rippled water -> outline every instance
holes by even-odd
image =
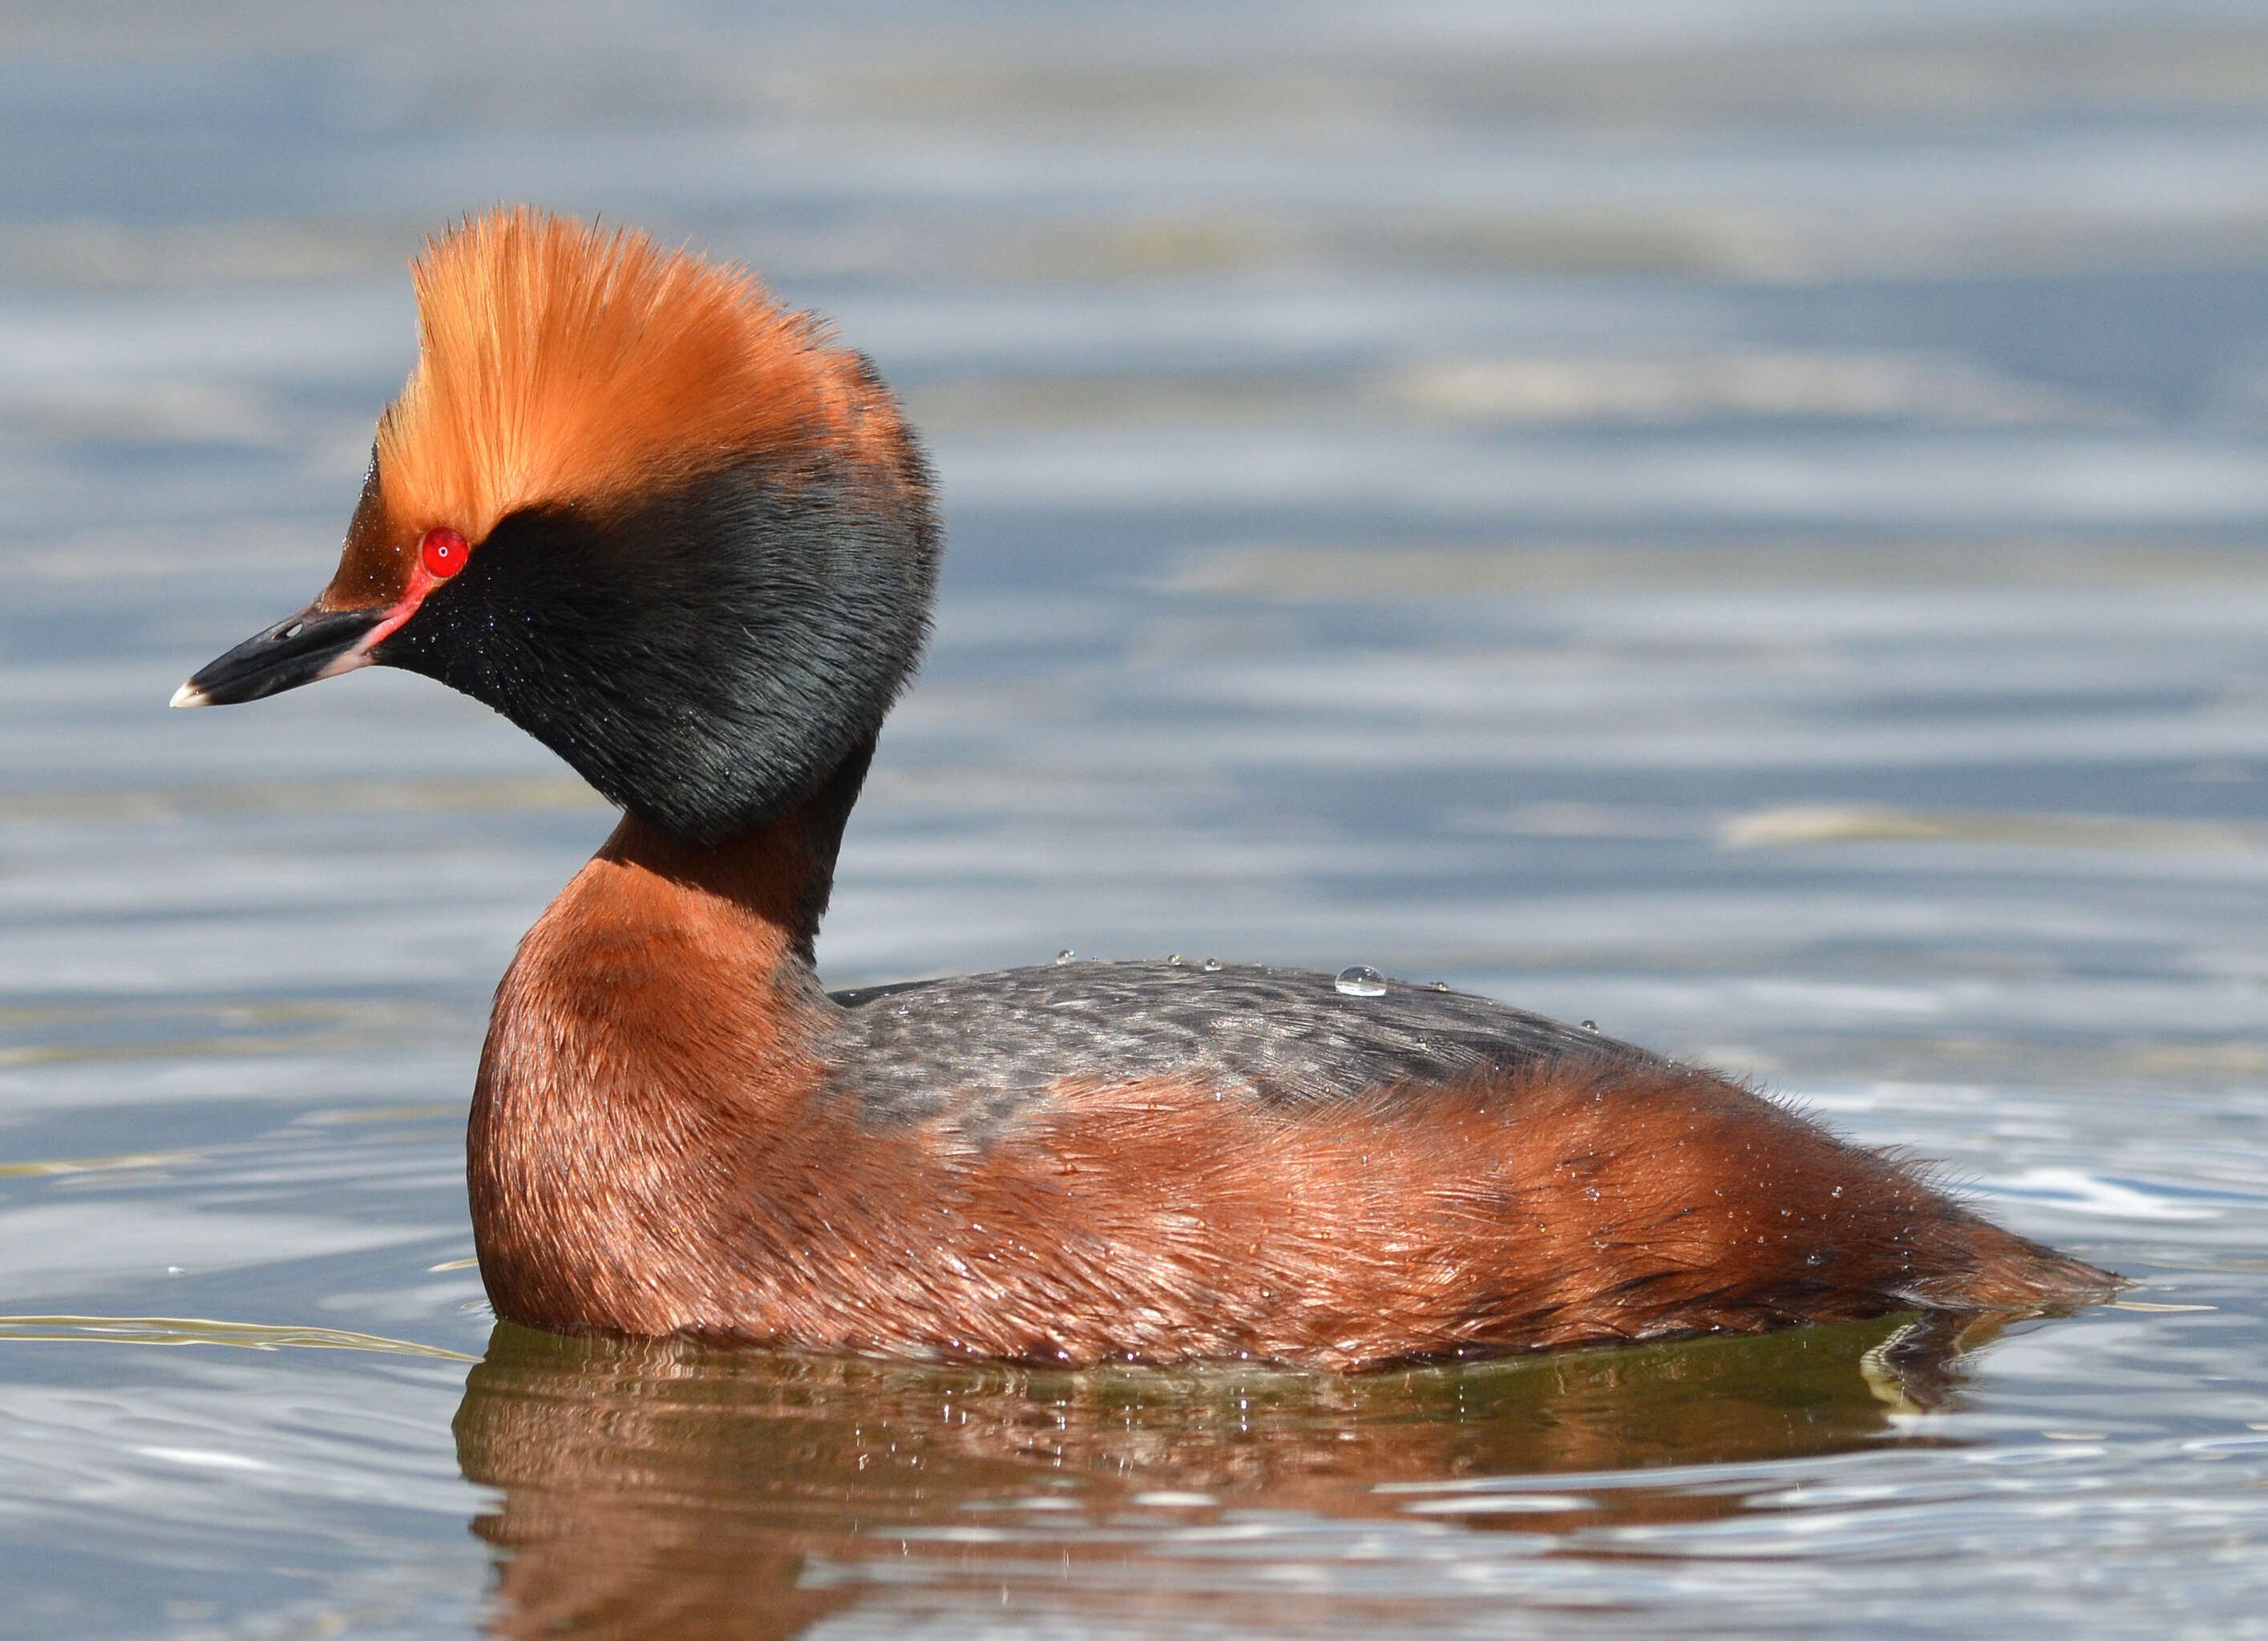
[[[0,1634],[133,1636],[777,1635],[2268,1634],[2268,29],[2242,4],[1749,5],[862,9],[799,14],[389,7],[384,20],[250,1],[204,12],[25,6],[0,17]],[[489,990],[519,935],[609,824],[580,784],[507,725],[419,679],[368,673],[239,711],[166,714],[178,679],[325,579],[378,408],[410,362],[405,254],[452,211],[525,195],[748,258],[874,355],[931,435],[954,537],[937,645],[852,824],[821,964],[842,984],[1081,955],[1189,953],[1442,978],[1759,1078],[1862,1138],[1937,1157],[2003,1219],[2137,1279],[2124,1305],[1984,1336],[1882,1324],[1339,1380],[1253,1370],[1055,1376],[563,1343],[492,1327],[467,1256],[461,1119]]]

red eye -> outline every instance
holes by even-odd
[[[454,529],[438,527],[426,532],[421,545],[421,561],[428,573],[438,579],[446,579],[461,570],[468,558],[469,548],[466,539]]]

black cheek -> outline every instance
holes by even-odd
[[[809,797],[872,738],[917,658],[925,633],[938,543],[925,509],[894,508],[806,475],[792,486],[729,468],[603,517],[589,507],[528,510],[500,522],[459,576],[438,587],[416,614],[372,653],[381,663],[425,673],[493,707],[552,749],[606,796],[671,836],[706,844],[751,830]]]

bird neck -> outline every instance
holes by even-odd
[[[815,938],[828,906],[843,834],[871,762],[877,738],[867,735],[808,798],[747,833],[715,845],[676,840],[628,813],[593,858],[684,895],[720,902],[746,923],[757,945],[776,946],[778,962],[815,968]]]
[[[813,948],[843,830],[873,747],[870,736],[800,803],[722,843],[694,844],[630,814],[531,930],[498,990],[468,1127],[468,1188],[483,1277],[499,1315],[559,1331],[596,1328],[657,1335],[726,1316],[711,1301],[729,1227],[751,1196],[742,1173],[795,1124],[819,1077],[821,1043],[834,1012],[814,968]]]

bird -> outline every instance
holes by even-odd
[[[240,703],[377,664],[423,673],[483,703],[547,746],[622,811],[618,825],[526,934],[497,991],[467,1124],[468,1192],[481,1277],[500,1318],[553,1333],[665,1336],[823,1352],[1069,1366],[1236,1359],[1334,1372],[1893,1314],[2064,1310],[2110,1297],[2118,1278],[1994,1225],[1901,1158],[1848,1143],[1784,1103],[1716,1072],[1444,985],[1208,960],[1082,961],[828,992],[814,960],[847,817],[928,637],[943,545],[931,465],[895,398],[867,359],[739,268],[524,205],[467,216],[428,240],[413,263],[419,351],[404,390],[383,412],[335,574],[312,603],[195,673],[173,705]]]

